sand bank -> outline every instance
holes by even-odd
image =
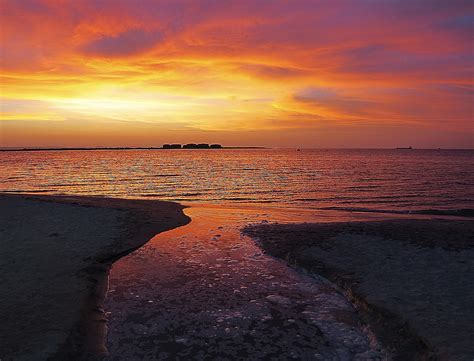
[[[95,308],[106,290],[105,279],[111,262],[146,243],[155,234],[186,224],[191,220],[183,214],[181,205],[169,202],[110,199],[90,197],[64,197],[0,195],[0,209],[2,216],[0,220],[0,277],[2,286],[0,290],[0,360],[37,360],[71,358],[76,354],[101,353],[103,345],[99,342],[101,329],[98,325],[103,323],[102,311]],[[88,339],[85,335],[92,333],[93,337]]]
[[[386,348],[392,351],[396,359],[403,360],[435,359],[448,360],[471,360],[474,353],[474,324],[472,276],[474,272],[474,222],[436,219],[414,220],[404,219],[373,222],[357,222],[310,224],[264,224],[246,228],[245,233],[258,240],[259,244],[267,253],[280,258],[299,269],[322,275],[347,291]]]

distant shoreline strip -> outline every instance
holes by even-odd
[[[228,147],[224,146],[220,148],[190,148],[168,149],[160,147],[106,147],[78,148],[31,148],[9,149],[0,149],[0,152],[7,152],[30,151],[78,151],[111,150],[172,150],[189,150],[187,149],[196,150],[200,150],[207,149],[211,150],[226,149],[271,149],[271,148],[256,146],[242,146]]]

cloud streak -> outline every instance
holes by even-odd
[[[115,57],[121,57],[139,54],[152,48],[159,42],[163,41],[164,37],[162,33],[157,31],[153,32],[148,32],[141,29],[131,29],[118,34],[110,36],[103,36],[84,45],[82,49],[86,54],[94,56]]]

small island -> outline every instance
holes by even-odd
[[[206,143],[201,143],[197,144],[193,143],[189,143],[182,146],[181,144],[163,144],[163,149],[221,149],[223,148],[221,144],[212,144],[210,145]]]

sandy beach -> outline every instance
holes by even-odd
[[[2,287],[0,293],[0,360],[28,360],[67,359],[82,355],[99,355],[104,352],[104,319],[102,310],[98,308],[107,288],[107,275],[111,262],[141,246],[156,234],[189,223],[189,218],[183,214],[181,205],[171,202],[126,200],[88,197],[65,197],[0,195],[0,208],[2,216],[0,220],[1,243],[0,274]]]
[[[474,314],[471,309],[474,302],[474,292],[470,286],[474,269],[474,224],[473,220],[413,219],[383,221],[307,224],[264,224],[245,228],[245,233],[256,239],[266,253],[282,259],[299,271],[323,276],[338,285],[353,302],[384,346],[399,360],[439,359],[444,360],[471,360],[474,353]]]
[[[472,347],[474,316],[470,310],[474,296],[468,285],[474,269],[473,221],[469,219],[411,219],[407,217],[387,220],[384,216],[376,215],[286,210],[274,208],[231,208],[201,205],[186,209],[177,203],[88,197],[1,195],[0,199],[2,254],[0,266],[3,287],[0,293],[0,347],[2,360],[27,360],[102,359],[114,361],[142,359],[163,360],[175,357],[198,359],[215,358],[266,359],[270,357],[328,360],[469,360],[474,351]],[[318,219],[325,223],[307,223]]]

